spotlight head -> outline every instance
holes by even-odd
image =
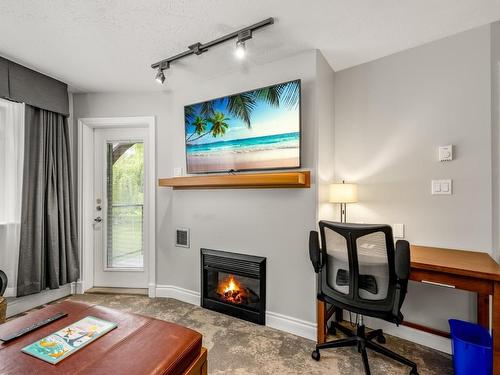
[[[252,38],[252,31],[251,29],[247,29],[239,32],[238,37],[236,44],[236,47],[235,54],[238,59],[242,59],[244,58],[246,54],[246,50],[245,41]]]
[[[158,69],[157,75],[156,73],[155,79],[159,84],[163,84],[165,80],[165,76],[160,66]]]
[[[238,59],[242,59],[245,57],[246,53],[246,49],[245,42],[243,41],[238,40],[236,43],[235,55]]]
[[[164,71],[165,70],[170,68],[170,62],[166,61],[168,62],[165,64],[160,64],[158,67],[158,69],[155,79],[159,84],[163,84],[165,80],[165,76]]]

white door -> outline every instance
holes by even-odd
[[[95,206],[94,227],[94,287],[105,287],[147,288],[148,284],[148,226],[148,196],[147,155],[148,144],[147,129],[143,128],[115,128],[111,129],[94,129],[94,150],[95,154],[94,175],[94,202]]]

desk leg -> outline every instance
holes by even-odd
[[[489,329],[489,295],[487,294],[479,294],[478,292],[477,297],[477,323],[487,329]]]
[[[318,299],[317,302],[317,343],[320,344],[326,342],[327,333],[326,320],[326,304],[325,302]]]
[[[494,288],[492,300],[493,300],[492,311],[492,323],[493,345],[493,374],[500,374],[500,282],[494,282]]]

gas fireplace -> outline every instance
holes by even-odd
[[[263,325],[265,321],[265,306],[266,295],[265,291],[266,273],[266,258],[214,250],[201,249],[201,275],[202,307],[210,309]]]

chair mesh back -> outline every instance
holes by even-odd
[[[326,250],[328,258],[327,265],[327,277],[329,286],[340,293],[349,294],[350,289],[349,284],[349,276],[348,272],[349,268],[347,242],[345,238],[330,228],[326,228],[325,232]]]
[[[383,300],[387,298],[390,279],[386,240],[384,232],[378,231],[356,238],[356,249],[358,268],[356,273],[359,273],[358,286],[357,295],[360,299],[369,300]],[[346,295],[350,293],[351,287],[348,243],[346,238],[329,227],[325,227],[326,252],[328,259],[326,264],[327,278],[328,286],[338,292]]]
[[[375,232],[370,234],[357,238],[356,243],[359,271],[359,280],[358,294],[360,298],[368,300],[384,300],[387,296],[389,281],[389,271],[386,242],[386,238],[384,232]]]

